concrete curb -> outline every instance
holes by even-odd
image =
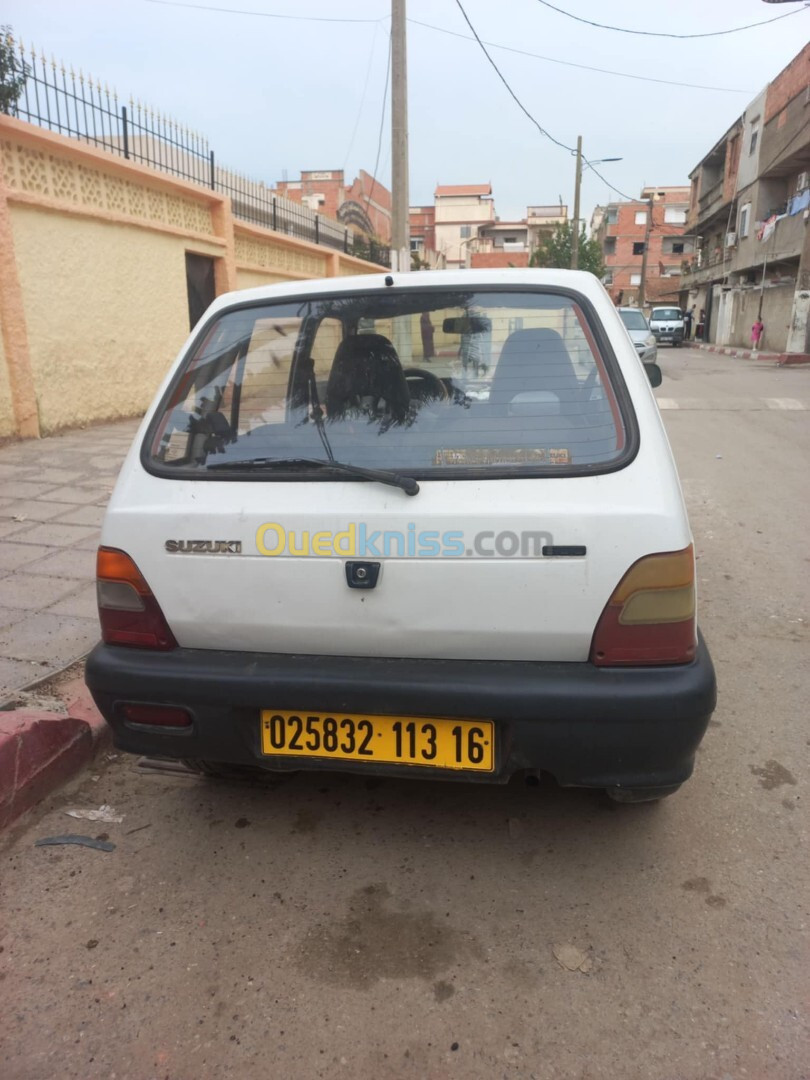
[[[692,348],[742,359],[751,359],[761,362],[771,363],[777,366],[789,366],[810,364],[810,353],[783,353],[761,352],[754,350],[732,347],[727,347],[690,341],[687,345]]]
[[[0,713],[0,830],[56,789],[93,758],[100,747],[108,741],[109,729],[94,705],[81,678],[62,684],[55,693],[65,702],[66,714],[30,708],[21,708]]]

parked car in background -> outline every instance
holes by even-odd
[[[652,308],[650,316],[649,325],[657,343],[668,343],[675,347],[679,347],[685,338],[685,324],[683,312],[678,307],[662,306]]]
[[[375,275],[292,282],[223,295],[214,302],[181,352],[136,437],[107,509],[96,568],[102,639],[87,661],[86,680],[122,751],[186,760],[206,774],[237,765],[278,772],[311,769],[496,783],[544,771],[563,785],[602,789],[619,802],[651,801],[673,793],[688,778],[715,703],[715,672],[697,625],[694,548],[676,469],[650,383],[610,297],[594,276],[576,271],[511,269]],[[428,316],[432,329],[429,355],[421,332]]]
[[[618,309],[620,315],[640,358],[645,365],[657,363],[657,342],[641,309],[633,307],[623,307]]]

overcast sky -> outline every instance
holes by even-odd
[[[2,22],[11,24],[19,37],[113,85],[125,98],[133,94],[206,135],[220,162],[269,183],[303,169],[374,169],[387,61],[390,0],[199,0],[211,6],[289,15],[364,20],[355,22],[300,21],[168,6],[142,0],[3,0]],[[677,3],[649,4],[631,0],[556,0],[556,5],[596,21],[660,32],[693,33],[724,29],[799,10],[778,23],[726,36],[689,41],[633,36],[582,25],[531,0],[461,0],[474,26],[485,41],[565,61],[655,78],[734,89],[740,92],[685,88],[578,69],[494,48],[490,52],[526,108],[560,141],[572,146],[581,133],[588,158],[622,157],[623,161],[598,167],[620,190],[636,197],[644,184],[688,184],[688,173],[762,87],[786,65],[810,36],[810,10],[794,3],[768,4],[758,0],[681,0]],[[431,203],[435,184],[491,181],[500,218],[524,217],[527,205],[573,200],[574,159],[540,135],[514,103],[476,43],[410,23],[409,47],[410,204]],[[470,34],[455,0],[408,0],[408,17],[466,36]],[[583,216],[610,197],[607,186],[586,169],[583,185]],[[386,115],[378,176],[390,187],[390,126]]]

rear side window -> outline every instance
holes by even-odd
[[[627,453],[628,431],[620,376],[597,342],[603,339],[574,298],[539,292],[440,291],[407,289],[399,293],[380,291],[232,309],[217,320],[183,365],[151,425],[144,451],[145,464],[162,475],[235,478],[240,463],[267,464],[275,478],[284,478],[285,465],[300,479],[303,459],[328,459],[366,467],[392,469],[423,477],[446,475],[488,477],[585,472],[615,467]],[[211,468],[227,461],[228,470]]]

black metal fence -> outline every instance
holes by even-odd
[[[116,92],[97,80],[24,47],[21,42],[14,45],[25,80],[20,95],[10,111],[18,118],[230,196],[235,218],[388,266],[389,251],[369,237],[358,236],[343,225],[289,199],[278,196],[265,185],[219,165],[205,137],[131,97],[127,104],[120,103]]]

